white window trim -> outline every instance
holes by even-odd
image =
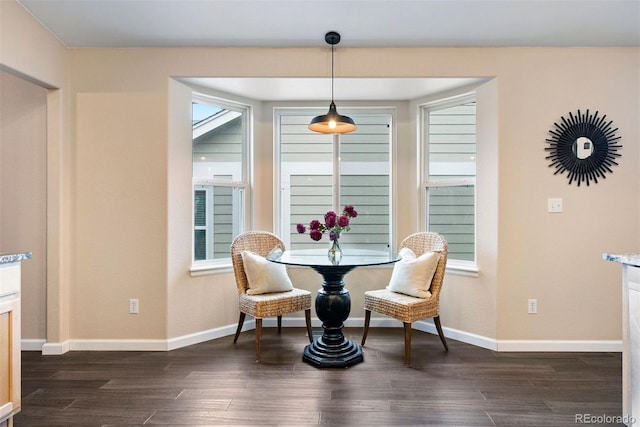
[[[227,263],[214,265],[213,264],[199,265],[193,264],[189,271],[191,277],[197,277],[206,276],[214,274],[218,274],[234,272],[230,259]]]
[[[434,180],[428,181],[423,184],[425,188],[434,187],[462,186],[465,185],[475,185],[476,181],[475,177],[471,178],[462,178],[447,180]]]
[[[457,275],[472,277],[479,277],[479,270],[478,266],[476,262],[459,260],[453,260],[447,261],[446,270],[448,272]]]
[[[441,186],[474,185],[474,194],[475,204],[477,207],[476,186],[476,178],[458,179],[446,180],[446,182],[441,180],[428,180],[429,173],[426,144],[428,144],[429,136],[425,118],[430,109],[442,109],[458,105],[476,100],[475,92],[469,92],[438,100],[416,105],[418,121],[417,125],[419,137],[417,143],[418,159],[419,193],[419,224],[420,230],[426,230],[427,226],[427,189],[430,187]],[[477,262],[478,257],[477,230],[477,209],[473,209],[475,218],[474,223],[474,241],[475,261],[466,261],[462,260],[448,259],[446,268],[447,272],[457,275],[474,277],[478,277],[479,273],[479,268]]]

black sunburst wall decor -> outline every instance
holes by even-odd
[[[569,113],[569,118],[561,117],[561,123],[554,123],[555,128],[549,131],[551,138],[545,140],[550,145],[544,149],[550,153],[546,158],[551,162],[549,167],[555,167],[555,174],[567,172],[567,176],[570,184],[575,181],[579,187],[583,180],[588,186],[591,181],[597,183],[599,177],[606,179],[605,172],[612,173],[611,167],[618,164],[614,159],[622,155],[616,152],[623,146],[617,143],[621,138],[615,135],[618,128],[612,129],[612,121],[606,122],[606,114],[599,118],[597,110],[593,115],[588,110],[583,114],[579,109],[576,115]]]

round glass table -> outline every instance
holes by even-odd
[[[322,288],[318,291],[315,302],[315,308],[317,316],[323,323],[323,335],[306,346],[303,355],[303,361],[320,368],[329,367],[347,367],[363,361],[362,347],[345,337],[342,330],[351,308],[351,302],[349,292],[345,289],[344,276],[350,271],[358,267],[390,264],[396,262],[401,258],[397,255],[391,255],[387,252],[361,249],[348,249],[343,252],[341,259],[338,263],[332,263],[327,256],[327,249],[314,249],[308,250],[277,251],[268,255],[267,259],[272,262],[293,266],[311,267],[323,277]]]

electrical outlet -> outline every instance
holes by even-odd
[[[548,212],[551,213],[562,213],[563,211],[563,206],[562,199],[560,198],[549,198],[548,201]]]
[[[537,299],[529,299],[528,302],[528,314],[537,314]]]
[[[129,299],[129,313],[132,314],[139,314],[139,300],[137,299]]]

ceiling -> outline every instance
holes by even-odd
[[[472,47],[589,47],[640,46],[640,0],[321,0],[18,0],[30,13],[70,48],[191,47],[325,47],[324,34],[332,29],[343,36],[338,47]],[[374,83],[368,79],[336,79],[336,99],[409,99],[471,83],[474,79],[380,79]],[[200,84],[251,98],[277,100],[326,99],[330,90],[330,81],[319,79],[272,79],[265,85],[264,79],[198,79]]]
[[[183,47],[187,46],[262,47],[307,47],[324,45],[323,35],[332,29],[343,35],[341,46],[351,47],[412,46],[640,46],[640,0],[282,0],[17,0],[33,15],[69,47]]]
[[[370,101],[399,100],[408,100],[425,97],[432,94],[440,93],[460,87],[470,86],[487,80],[483,78],[335,78],[334,88],[336,102],[347,100]],[[331,80],[326,78],[185,78],[180,80],[196,85],[261,101],[287,101],[328,100],[331,93]]]

